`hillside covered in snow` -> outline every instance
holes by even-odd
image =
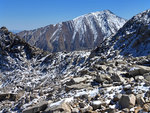
[[[103,42],[95,49],[91,51],[87,50],[67,52],[59,52],[53,53],[41,50],[29,44],[18,36],[8,31],[9,30],[5,27],[0,28],[0,112],[5,113],[55,113],[120,113],[127,113],[131,112],[136,113],[150,112],[150,58],[149,54],[150,48],[150,41],[149,43],[150,35],[150,10],[148,10],[136,15],[132,18],[115,34],[111,36],[105,37]],[[104,14],[108,11],[100,12]],[[94,15],[92,13],[87,15]],[[79,18],[74,19],[76,20],[81,19]]]
[[[116,54],[123,56],[132,56],[136,57],[141,56],[145,56],[150,54],[150,10],[147,10],[143,12],[138,14],[133,17],[128,21],[127,22],[116,34],[117,35],[111,36],[107,38],[100,44],[98,48],[95,49],[97,50],[92,52],[94,53],[94,52],[98,53],[103,54],[106,56],[112,57],[116,56]]]

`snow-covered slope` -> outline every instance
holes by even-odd
[[[31,72],[33,73],[33,66],[31,66],[35,64],[31,63],[33,59],[39,59],[46,55],[47,53],[40,50],[32,46],[31,46],[27,43],[24,40],[8,31],[7,28],[3,27],[0,30],[0,74],[1,72],[0,77],[1,77],[0,82],[0,87],[5,87],[8,83],[10,86],[10,84],[18,81],[18,82],[22,79],[24,79],[24,75],[25,73],[28,74]],[[21,75],[23,76],[20,76]]]
[[[80,71],[82,66],[86,61],[87,60],[90,53],[91,52],[85,51],[77,51],[68,53],[60,52],[52,54],[43,51],[32,46],[31,46],[18,36],[13,34],[6,29],[8,28],[4,27],[0,28],[0,112],[10,112],[21,113],[23,109],[24,109],[35,103],[40,99],[42,101],[45,97],[47,95],[39,96],[39,93],[35,93],[33,94],[34,96],[31,101],[26,101],[26,100],[30,94],[30,92],[34,90],[35,89],[39,89],[43,91],[47,91],[53,89],[55,86],[60,84],[59,82],[62,78],[67,77],[73,75],[77,75],[78,71]],[[10,100],[8,105],[7,103],[7,99],[8,101],[11,97],[5,98],[4,94],[13,95],[20,94],[21,92],[21,96],[17,101],[14,99]],[[2,103],[6,103],[3,106]],[[6,101],[2,101],[6,99]]]
[[[111,36],[103,41],[101,45],[96,49],[97,53],[102,54],[104,53],[105,55],[110,56],[116,56],[117,54],[120,55],[124,56],[128,56],[130,55],[135,57],[138,56],[145,56],[150,54],[150,10],[147,10],[143,12],[138,14],[129,20],[116,34],[117,35]]]
[[[58,76],[74,73],[73,70],[80,68],[81,65],[84,64],[90,53],[91,52],[85,51],[77,51],[68,53],[60,52],[52,54],[43,51],[33,46],[31,46],[18,36],[13,34],[6,29],[8,28],[2,27],[0,30],[0,73],[1,71],[0,77],[4,79],[0,79],[0,87],[4,87],[13,83],[19,81],[24,80],[25,76],[29,76],[25,79],[30,79],[29,75],[35,75],[39,80],[41,75],[43,77],[48,75],[50,78],[54,78]],[[67,73],[71,68],[72,72]],[[19,76],[22,75],[21,77]]]
[[[30,44],[40,48],[44,50],[47,50],[52,52],[65,51],[71,51],[78,50],[91,49],[95,47],[101,43],[103,39],[115,33],[125,24],[126,20],[117,16],[110,11],[109,10],[105,10],[103,11],[90,13],[85,15],[80,16],[70,21],[62,22],[55,25],[48,25],[48,26],[33,30],[29,31],[23,31],[17,34],[22,37]]]
[[[66,112],[70,113],[75,112],[109,112],[113,110],[115,112],[119,112],[124,111],[125,106],[128,111],[132,111],[136,110],[137,106],[141,105],[140,111],[146,110],[142,105],[147,106],[147,102],[149,102],[149,89],[150,87],[149,80],[150,67],[148,67],[150,63],[150,57],[148,56],[133,58],[134,57],[115,59],[110,60],[105,57],[99,57],[95,56],[89,59],[90,51],[84,51],[62,52],[52,53],[44,52],[28,44],[17,36],[8,31],[5,27],[0,29],[0,112],[5,113],[17,113],[42,112],[47,113],[60,112]],[[124,102],[124,98],[127,98],[127,102]],[[141,95],[141,99],[137,97]],[[141,65],[147,65],[145,66],[139,66]]]

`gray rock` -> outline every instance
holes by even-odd
[[[109,76],[110,75],[99,74],[101,75],[97,75],[95,81],[99,83],[101,83],[105,81],[110,81],[111,80]]]
[[[131,85],[129,84],[130,85],[126,85],[123,87],[124,91],[130,90],[131,89]]]
[[[135,80],[138,81],[140,81],[144,79],[144,77],[142,76],[135,76]]]
[[[69,85],[78,84],[82,82],[86,81],[87,78],[85,77],[78,77],[76,78],[72,78],[70,81],[66,82],[66,85]]]
[[[120,82],[113,82],[113,86],[119,86],[123,84]]]
[[[42,111],[43,111],[47,108],[48,104],[48,102],[40,102],[40,103],[32,107],[28,108],[24,110],[23,109],[23,113],[36,113]]]
[[[145,101],[142,95],[143,94],[140,94],[136,95],[136,101],[137,105],[141,106],[142,108],[145,103]]]
[[[149,81],[150,81],[150,73],[147,73],[143,75],[146,80]]]
[[[150,71],[150,67],[144,66],[135,65],[134,67],[129,70],[129,74],[133,76],[140,75],[144,75],[142,74],[149,73]]]
[[[113,100],[115,102],[119,101],[121,99],[122,95],[123,94],[115,94]]]
[[[121,111],[123,111],[123,113],[129,113],[131,111],[127,108],[125,108]]]
[[[91,105],[93,108],[93,110],[100,109],[101,107],[102,102],[100,100],[96,100],[92,102]]]
[[[57,104],[50,107],[45,110],[44,113],[61,113],[59,112],[64,113],[71,113],[71,109],[69,105],[69,104],[64,101],[63,101],[59,104]]]
[[[72,85],[70,86],[66,86],[65,89],[67,91],[69,91],[73,89],[73,90],[77,90],[85,88],[88,88],[89,86],[89,84],[85,84],[81,83],[79,84]]]
[[[148,104],[144,104],[143,109],[145,112],[150,112],[150,103],[146,103]]]
[[[77,108],[73,108],[71,113],[79,113],[79,109]]]
[[[150,81],[150,76],[145,76],[145,79],[148,81]]]
[[[108,83],[110,84],[103,82],[102,85],[102,87],[110,87],[114,85],[112,84]]]
[[[90,74],[91,73],[87,70],[83,70],[85,69],[82,70],[78,73],[82,76]]]
[[[107,67],[106,65],[95,65],[95,66],[98,70],[102,70],[106,71]]]
[[[90,112],[94,109],[90,106],[85,106],[85,107],[80,109],[81,111],[81,113],[92,113]]]
[[[125,82],[125,80],[122,76],[115,74],[112,76],[111,75],[111,79],[114,81],[112,82]]]
[[[129,94],[131,95],[122,95],[121,99],[119,100],[119,104],[123,110],[124,107],[125,108],[130,108],[135,106],[136,98],[133,94]]]
[[[150,91],[147,91],[145,94],[146,97],[150,97]]]

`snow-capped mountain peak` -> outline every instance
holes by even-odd
[[[104,53],[105,51],[105,55],[108,56],[115,56],[114,52],[115,53],[116,51],[119,55],[126,56],[130,56],[130,55],[135,57],[139,56],[143,56],[148,55],[150,54],[150,10],[147,10],[134,16],[128,21],[127,22],[116,34],[117,35],[112,36],[108,38],[103,41],[101,47],[98,49],[100,50],[99,53]],[[105,48],[107,49],[103,50],[104,52],[101,51],[101,48]]]
[[[32,45],[33,45],[42,49],[47,50],[53,52],[64,51],[69,51],[91,49],[95,47],[101,43],[103,39],[115,33],[123,26],[126,21],[126,20],[117,16],[110,11],[109,10],[106,10],[102,11],[94,12],[80,16],[72,20],[64,22],[61,22],[55,25],[51,25],[41,28],[35,30],[27,31],[20,32],[18,35],[19,35]]]
[[[118,29],[122,27],[126,21],[126,20],[119,17],[114,14],[111,11],[107,10],[103,10],[105,11],[100,11],[94,12],[84,15],[78,17],[74,19],[73,20],[73,21],[75,25],[76,31],[80,30],[80,29],[85,27],[83,26],[87,23],[86,22],[95,29],[94,23],[95,25],[95,23],[102,28],[102,32],[105,34],[107,34],[106,38],[107,37],[110,36],[111,33],[115,33],[116,31],[116,29]],[[114,26],[115,24],[116,25],[115,27],[117,28],[114,28]],[[95,35],[98,33],[94,32]],[[84,32],[86,32],[85,30]],[[97,21],[94,21],[95,20]]]

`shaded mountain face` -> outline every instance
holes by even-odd
[[[125,56],[132,56],[136,57],[141,56],[145,56],[150,54],[150,10],[147,10],[143,12],[139,14],[138,14],[129,20],[116,34],[116,35],[110,37],[104,40],[101,45],[92,52],[92,54],[95,54],[100,55],[104,54],[111,57],[112,56],[120,55]]]
[[[28,43],[37,47],[41,49],[46,50],[51,52],[68,51],[80,50],[91,49],[95,47],[101,43],[103,39],[115,33],[125,24],[126,20],[115,15],[111,12],[108,10],[104,10],[104,11],[86,14],[76,18],[70,21],[62,22],[55,25],[48,25],[48,26],[33,30],[27,31],[23,31],[17,34],[20,36],[25,39]]]
[[[26,42],[18,36],[13,34],[6,29],[8,28],[3,27],[1,28],[0,29],[0,69],[1,73],[3,71],[10,71],[22,66],[19,65],[23,65],[24,62],[24,66],[28,61],[26,60],[30,60],[35,57],[40,56],[45,53],[44,52],[32,46],[31,46]]]

